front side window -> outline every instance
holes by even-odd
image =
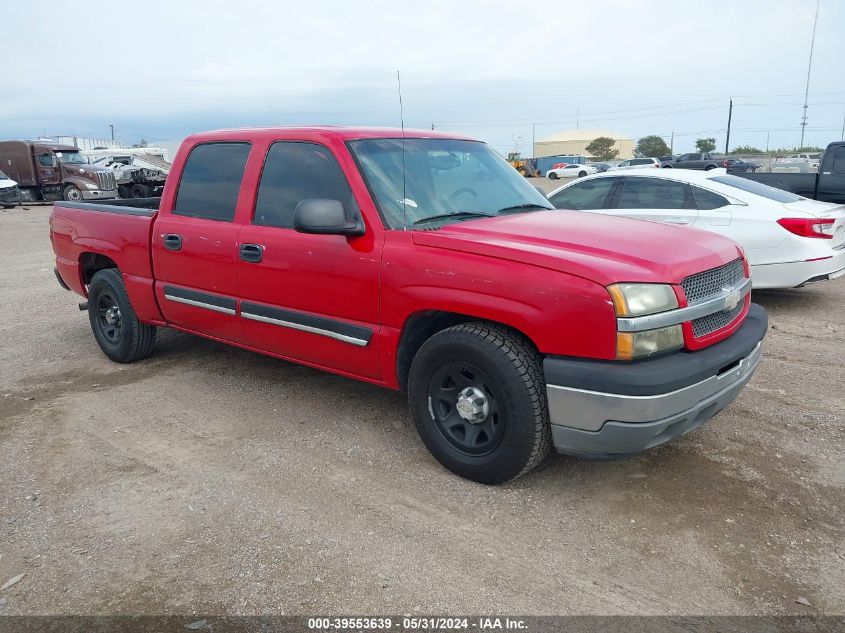
[[[721,208],[730,204],[726,198],[716,193],[691,185],[690,186],[691,190],[697,206],[698,210],[711,210]]]
[[[651,160],[649,159],[636,159],[631,162],[632,165],[644,165],[653,164]]]
[[[595,210],[607,208],[609,201],[609,194],[618,179],[607,177],[581,181],[566,188],[549,197],[549,201],[558,209],[591,210]]]
[[[276,142],[269,149],[263,168],[256,201],[253,224],[292,229],[295,209],[300,202],[307,199],[319,198],[339,200],[343,205],[348,217],[357,217],[359,212],[350,187],[336,159],[328,149],[323,146],[306,142]]]
[[[234,218],[238,196],[245,166],[251,147],[249,143],[237,142],[222,142],[197,145],[192,150],[184,167],[179,185],[173,214],[219,221],[231,222]]]
[[[681,209],[685,207],[687,189],[684,183],[665,179],[628,177],[623,183],[617,207],[621,209]]]
[[[484,143],[459,139],[393,138],[353,140],[349,144],[387,227],[393,229],[418,225],[422,228],[432,228],[438,223],[459,221],[486,215],[496,215],[552,208],[548,201],[510,165]]]
[[[841,174],[845,174],[845,147],[839,147],[836,151],[833,162],[833,166],[832,170],[836,173]]]
[[[53,155],[49,153],[43,153],[38,155],[38,161],[40,166],[47,167],[53,167]]]

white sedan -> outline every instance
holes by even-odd
[[[588,175],[596,174],[598,171],[595,167],[585,164],[569,164],[556,169],[552,169],[547,172],[546,177],[550,179],[584,177]]]
[[[617,216],[663,222],[716,232],[736,240],[744,249],[751,268],[754,288],[792,288],[845,275],[845,206],[812,200],[716,169],[708,171],[643,169],[598,174],[565,185],[548,194],[549,201],[558,209],[572,209]]]

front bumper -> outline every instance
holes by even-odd
[[[97,189],[93,190],[85,189],[81,190],[83,200],[112,199],[118,197],[118,191],[116,188],[112,190],[101,190]]]
[[[11,188],[0,189],[0,205],[14,205],[20,203],[20,191],[18,187],[9,187]]]
[[[751,378],[762,356],[762,342],[768,326],[766,310],[753,303],[745,322],[730,338],[697,352],[681,352],[660,358],[633,363],[603,362],[548,358],[543,363],[548,381],[547,389],[553,444],[558,452],[596,458],[616,458],[640,452],[671,440],[700,426],[731,403]]]

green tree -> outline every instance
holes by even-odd
[[[747,146],[740,146],[736,147],[729,152],[732,154],[763,154],[764,152],[758,148],[751,146],[745,145]]]
[[[585,147],[588,154],[596,158],[601,161],[613,160],[618,155],[619,151],[613,148],[616,143],[614,139],[607,137],[598,137]]]
[[[698,151],[702,153],[706,153],[713,152],[716,148],[716,139],[711,137],[712,138],[701,138],[697,139],[695,145]]]
[[[636,146],[635,151],[636,155],[640,157],[656,157],[669,155],[671,152],[670,148],[660,136],[654,135],[649,135],[639,139]]]

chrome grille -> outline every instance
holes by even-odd
[[[101,190],[112,190],[116,188],[116,182],[114,174],[109,171],[104,172],[98,172],[99,184]]]
[[[742,259],[736,259],[728,264],[692,275],[684,279],[681,284],[689,304],[690,303],[716,295],[725,287],[733,286],[744,278],[744,270]]]
[[[729,311],[722,311],[699,318],[692,321],[693,334],[695,338],[699,338],[729,325],[742,311],[744,307],[744,301],[741,301],[736,307]]]
[[[720,293],[723,288],[734,286],[742,280],[745,276],[742,259],[736,259],[728,264],[687,277],[680,283],[689,303],[709,298]],[[699,318],[692,321],[693,334],[696,339],[725,327],[735,320],[744,309],[744,301],[740,301],[738,305],[729,311],[722,311]]]

